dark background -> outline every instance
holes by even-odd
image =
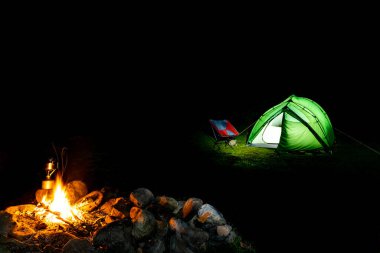
[[[141,30],[131,24],[123,29],[101,25],[78,25],[73,29],[62,26],[37,32],[34,26],[23,25],[11,32],[4,50],[2,90],[0,94],[1,116],[0,138],[1,208],[32,198],[43,177],[43,169],[48,158],[53,155],[52,142],[58,147],[68,147],[69,157],[68,179],[83,179],[93,190],[109,185],[127,192],[139,187],[147,187],[157,194],[164,194],[182,198],[197,196],[219,208],[243,233],[244,237],[257,243],[261,252],[280,252],[299,249],[305,250],[322,249],[353,250],[369,252],[378,246],[379,234],[379,220],[375,217],[379,178],[358,174],[298,174],[270,172],[225,171],[213,164],[192,143],[193,134],[202,131],[211,135],[207,119],[212,118],[227,118],[238,124],[241,130],[257,119],[263,112],[292,94],[307,97],[319,103],[329,115],[333,125],[371,146],[379,147],[379,136],[377,122],[378,94],[375,90],[379,80],[376,65],[378,54],[374,33],[365,21],[349,21],[339,18],[333,22],[320,22],[320,17],[306,23],[295,20],[288,22],[271,22],[269,18],[251,24],[245,19],[182,24],[178,26],[150,23]]]

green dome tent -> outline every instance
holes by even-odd
[[[284,101],[265,112],[257,121],[253,127],[248,139],[248,145],[259,147],[272,148],[277,148],[281,150],[315,150],[322,149],[327,152],[331,152],[335,138],[332,125],[326,112],[315,102],[307,98],[299,97],[292,95]]]

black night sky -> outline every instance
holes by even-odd
[[[218,24],[213,22],[199,26],[174,27],[166,30],[151,24],[144,30],[122,32],[107,28],[66,31],[62,30],[40,41],[25,28],[20,39],[9,39],[3,62],[2,89],[0,93],[1,117],[0,135],[1,207],[14,203],[15,199],[26,198],[39,186],[45,162],[52,154],[51,143],[68,147],[73,163],[72,176],[81,178],[94,188],[108,184],[129,190],[139,187],[151,188],[153,192],[189,197],[196,194],[203,194],[207,184],[211,193],[203,196],[211,203],[223,203],[225,196],[218,196],[218,187],[238,184],[239,175],[234,175],[232,180],[206,175],[208,161],[204,161],[204,168],[193,168],[194,164],[202,164],[196,149],[190,145],[194,132],[208,130],[208,118],[226,118],[241,124],[250,124],[268,109],[293,94],[309,98],[319,103],[329,115],[333,125],[369,145],[379,150],[378,93],[379,74],[374,59],[378,58],[377,43],[369,29],[355,23],[344,26],[340,22],[325,24],[313,23],[304,27],[295,23],[251,26],[237,21]],[[327,241],[316,239],[321,235],[312,228],[292,233],[282,230],[284,238],[278,235],[272,237],[274,243],[284,243],[284,252],[288,246],[286,240],[306,233],[313,237],[309,242],[325,244],[346,242],[361,246],[361,242],[373,242],[380,238],[380,230],[367,232],[369,239],[343,231],[346,225],[336,231],[337,237],[328,228],[335,220],[324,211],[330,206],[342,213],[340,220],[359,224],[366,212],[357,206],[366,208],[380,192],[374,191],[368,199],[354,198],[352,208],[358,209],[359,218],[347,217],[355,211],[344,212],[350,205],[351,190],[340,199],[335,199],[342,188],[349,189],[349,183],[359,183],[364,187],[370,182],[377,191],[380,177],[369,179],[362,175],[318,175],[316,180],[328,186],[320,191],[322,199],[316,200],[319,208],[302,216],[291,216],[295,224],[301,224],[306,216],[318,216],[323,225],[312,224],[330,235]],[[278,190],[286,185],[282,181],[288,180],[300,187],[313,178],[305,178],[301,175],[269,175],[262,177],[262,182],[274,180],[279,183]],[[263,239],[254,229],[255,224],[240,222],[240,226],[250,240]],[[292,199],[293,209],[302,208],[302,200],[317,196],[318,189],[305,189],[305,198]],[[110,167],[108,171],[92,169],[82,156],[100,158],[96,167]],[[249,182],[242,179],[242,188],[249,197]],[[371,215],[365,222],[379,224],[379,219],[373,221]],[[182,163],[190,158],[197,162]],[[23,188],[11,183],[22,182]],[[226,210],[232,216],[233,210]],[[199,183],[203,188],[197,189]]]

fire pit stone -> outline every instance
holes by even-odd
[[[63,184],[58,196],[61,202],[56,202],[56,192],[52,201],[35,205],[29,204],[9,207],[0,212],[0,252],[9,253],[27,252],[36,253],[76,253],[80,252],[99,253],[117,252],[138,253],[162,253],[203,252],[208,249],[232,244],[236,237],[236,233],[217,209],[197,198],[190,198],[185,202],[163,195],[155,198],[152,192],[146,188],[139,188],[128,194],[118,195],[106,194],[115,198],[104,198],[105,191],[93,191],[86,195],[81,197],[74,203],[70,204],[64,192]],[[74,188],[78,185],[84,185],[76,183],[70,187]],[[52,209],[52,204],[57,205]]]
[[[154,195],[153,194],[149,189],[145,188],[139,188],[131,192],[130,196],[130,200],[138,207],[143,208],[151,204],[154,199]]]

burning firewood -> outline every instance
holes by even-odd
[[[124,199],[125,198],[119,197],[120,198],[111,199],[102,205],[98,210],[104,213],[109,217],[113,217],[117,218],[122,219],[128,216],[129,216],[129,211],[131,207],[129,202]]]
[[[103,194],[99,191],[94,191],[84,196],[77,201],[74,206],[77,209],[83,212],[89,212],[93,210],[100,205],[101,202],[103,198]]]

